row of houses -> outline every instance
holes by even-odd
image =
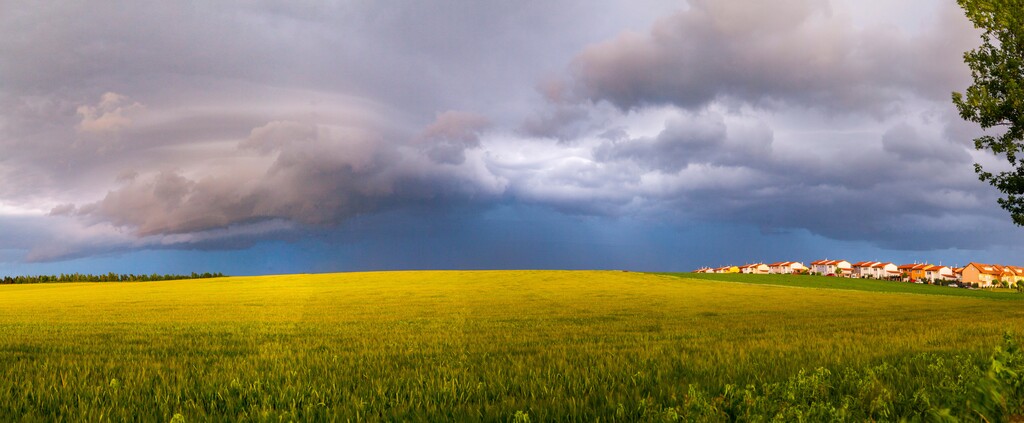
[[[891,262],[862,261],[854,263],[844,260],[818,260],[810,263],[810,268],[799,262],[789,261],[766,264],[756,263],[739,266],[727,266],[716,268],[701,268],[694,272],[701,273],[789,274],[812,274],[856,278],[865,278],[935,283],[944,281],[975,285],[981,287],[989,287],[997,285],[1015,286],[1019,281],[1024,281],[1024,267],[977,263],[973,262],[963,267],[954,267],[921,263],[897,265]]]

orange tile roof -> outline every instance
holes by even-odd
[[[979,263],[972,262],[965,266],[965,268],[973,266],[978,269],[979,273],[991,275],[998,275],[1002,274],[1002,270],[1001,266]]]
[[[906,264],[898,266],[898,269],[903,270],[925,270],[933,266],[932,265],[923,263],[915,263],[913,264]]]

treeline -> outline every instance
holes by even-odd
[[[141,274],[118,274],[112,272],[107,274],[99,275],[74,273],[70,274],[50,275],[20,276],[4,276],[0,283],[5,284],[57,283],[80,282],[137,282],[211,278],[224,277],[225,275],[219,272],[214,273],[206,272],[201,274],[194,272],[189,275],[167,274],[162,275],[154,273],[149,275]]]

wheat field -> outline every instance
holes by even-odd
[[[362,421],[366,420],[625,421],[817,419],[824,415],[843,420],[894,420],[966,412],[1004,335],[1024,330],[1024,303],[1011,293],[1004,299],[812,288],[700,280],[677,276],[607,271],[414,271],[242,277],[163,282],[0,285],[0,417],[24,421]]]

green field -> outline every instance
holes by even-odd
[[[1011,300],[1024,300],[1024,295],[1017,294],[1014,290],[997,288],[975,289],[967,289],[944,286],[869,279],[859,279],[810,275],[792,275],[770,274],[761,275],[744,274],[667,273],[665,274],[684,278],[755,284],[810,288],[815,288],[915,294],[954,296]]]
[[[992,356],[1007,334],[1024,330],[1024,306],[1015,294],[985,293],[988,298],[927,294],[976,291],[883,282],[892,289],[820,289],[815,280],[799,277],[703,280],[675,276],[604,271],[454,271],[450,272],[397,272],[239,277],[167,282],[0,285],[0,417],[26,421],[255,421],[324,420],[670,421],[676,419],[706,421],[778,421],[942,419],[947,413],[968,421],[1019,409],[1019,399],[1006,371],[992,371]],[[1011,351],[995,357],[1011,371],[1024,362],[1023,354]],[[916,295],[900,292],[910,285]]]

